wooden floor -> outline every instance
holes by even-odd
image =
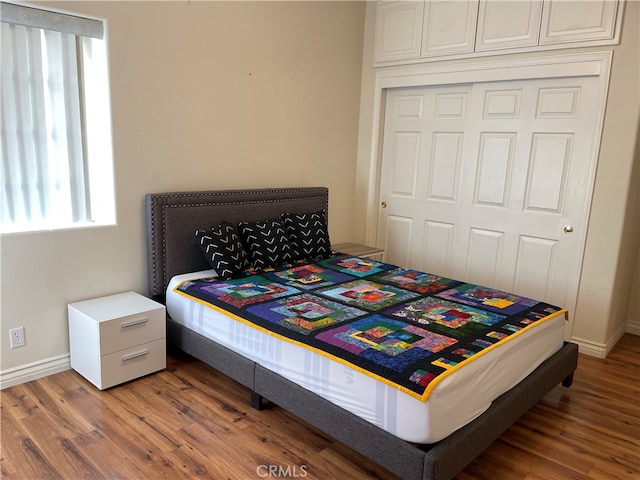
[[[97,478],[121,479],[190,478],[232,479],[289,478],[350,480],[367,478],[392,479],[396,477],[273,405],[260,412],[250,409],[248,390],[197,361],[179,356],[171,356],[165,371],[101,392],[72,370],[1,391],[1,476],[6,479]],[[482,479],[536,480],[595,479],[640,479],[640,336],[625,335],[605,361],[581,355],[573,386],[569,390],[558,386],[457,477],[461,480]]]

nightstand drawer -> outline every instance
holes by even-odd
[[[162,339],[150,342],[112,353],[102,356],[101,367],[101,385],[97,385],[101,390],[112,386],[165,368],[166,366],[166,343],[164,337]]]
[[[153,310],[149,310],[99,323],[100,325],[100,350],[103,355],[122,350],[130,347],[162,338],[166,337],[166,319],[164,307]]]

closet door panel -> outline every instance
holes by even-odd
[[[600,86],[598,76],[576,76],[542,79],[448,84],[406,88],[391,88],[387,91],[380,176],[377,247],[386,248],[386,259],[391,263],[546,301],[573,310],[576,301],[588,221],[591,176],[597,160],[597,149],[593,139],[598,138]]]

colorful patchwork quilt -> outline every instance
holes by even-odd
[[[176,287],[177,292],[280,338],[295,343],[341,362],[424,401],[438,382],[457,369],[519,334],[567,311],[552,305],[509,293],[367,259],[339,254],[315,263],[304,261],[257,273],[249,271],[239,278],[221,280],[216,277],[184,282]]]

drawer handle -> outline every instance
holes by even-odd
[[[148,318],[143,318],[139,319],[133,320],[132,321],[124,323],[121,324],[121,328],[126,328],[146,323],[148,322]]]
[[[122,357],[122,361],[125,362],[131,360],[135,358],[141,357],[149,354],[149,353],[148,349],[144,351],[138,352],[127,355]]]

